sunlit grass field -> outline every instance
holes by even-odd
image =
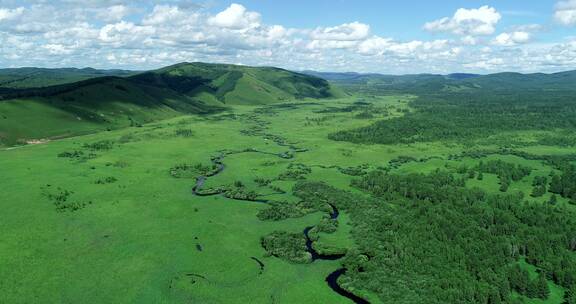
[[[288,106],[233,106],[228,112],[209,116],[184,116],[135,127],[57,140],[46,143],[0,150],[0,205],[2,209],[0,253],[0,303],[341,303],[350,303],[347,299],[333,292],[325,282],[326,276],[340,266],[340,261],[316,261],[310,264],[293,264],[266,254],[260,243],[261,237],[277,230],[299,233],[306,227],[316,224],[324,214],[320,212],[282,221],[261,221],[256,214],[267,206],[257,202],[242,202],[219,196],[202,197],[192,195],[195,178],[174,178],[169,171],[177,164],[210,164],[210,158],[224,151],[237,151],[223,159],[226,168],[222,173],[207,180],[205,188],[230,185],[238,181],[264,198],[288,201],[297,201],[290,191],[296,180],[275,180],[271,183],[286,193],[278,193],[255,182],[256,178],[276,178],[288,169],[291,164],[303,164],[311,169],[304,179],[324,182],[337,188],[362,193],[349,185],[356,176],[343,173],[345,168],[364,166],[364,171],[389,167],[391,161],[401,156],[417,159],[389,169],[395,172],[431,172],[437,169],[455,170],[460,164],[475,165],[479,159],[450,160],[449,155],[457,155],[470,148],[462,144],[426,143],[395,145],[362,145],[328,140],[327,134],[337,131],[366,126],[376,121],[401,116],[412,96],[354,97],[322,101],[310,100],[293,102]],[[491,154],[484,159],[499,159],[533,168],[531,175],[510,185],[509,192],[522,192],[529,199],[533,177],[549,174],[553,169],[542,162],[513,156]],[[317,250],[348,249],[355,244],[350,236],[351,220],[345,213],[340,216],[338,230],[332,234],[321,233],[314,245]],[[240,132],[256,125],[251,115],[266,123],[265,133],[285,138],[286,142],[306,150],[288,158],[277,157],[288,149],[266,138]],[[372,103],[376,109],[386,109],[388,114],[376,113],[370,118],[358,117],[359,110],[342,110],[360,100]],[[497,194],[499,186],[496,175],[485,174],[483,180],[472,179],[467,182],[467,187],[479,187]],[[574,150],[549,147],[528,147],[533,154],[570,153]],[[561,303],[563,291],[551,283],[552,295],[546,303]],[[57,201],[60,195],[66,196],[67,209],[59,212]],[[365,292],[358,293],[378,304],[379,298]],[[550,193],[533,201],[544,202],[550,198]],[[263,270],[253,258],[263,261]],[[335,109],[332,113],[323,111],[328,107]],[[560,198],[558,203],[568,205],[567,201]]]

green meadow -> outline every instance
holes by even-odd
[[[220,196],[198,197],[191,193],[195,178],[173,178],[169,169],[180,163],[209,164],[210,157],[223,150],[240,151],[251,149],[279,154],[287,149],[261,137],[244,135],[238,131],[251,126],[250,120],[241,116],[252,113],[258,107],[242,107],[229,110],[238,117],[231,120],[226,115],[201,117],[185,116],[137,127],[51,141],[43,144],[7,148],[0,152],[2,207],[8,216],[0,222],[5,238],[0,248],[2,275],[2,303],[27,303],[41,301],[47,303],[75,302],[81,299],[87,303],[120,302],[177,303],[193,301],[199,303],[235,303],[246,300],[252,303],[287,302],[314,302],[347,303],[346,299],[331,291],[323,279],[340,265],[337,261],[318,261],[309,265],[298,265],[267,256],[259,244],[261,237],[276,230],[298,232],[318,222],[323,212],[316,212],[302,217],[274,222],[260,221],[256,215],[266,205],[252,202],[241,202]],[[272,177],[282,173],[290,163],[330,164],[330,159],[315,160],[311,155],[327,130],[324,126],[307,126],[302,138],[289,138],[309,150],[288,161],[273,155],[245,152],[225,158],[226,171],[210,180],[207,185],[219,186],[241,181],[263,195],[274,191],[258,187],[254,182],[255,177]],[[303,104],[295,103],[295,110],[279,110],[275,116],[262,115],[258,117],[271,123],[269,132],[274,134],[291,120],[304,124],[306,116],[323,107]],[[338,233],[321,235],[317,246],[349,247],[354,245],[349,234],[349,218],[344,214]],[[312,174],[317,181],[333,175],[335,185],[349,185],[349,178],[335,170],[314,169]],[[78,205],[78,209],[59,210],[51,197],[70,192],[66,203]],[[333,147],[334,161],[339,163],[350,157],[339,157],[340,151],[351,147]],[[295,181],[278,181],[278,186],[290,190]],[[92,149],[89,145],[110,141],[110,147]],[[177,130],[192,130],[190,137],[177,136]],[[252,257],[261,260],[265,265],[262,271]],[[293,199],[289,194],[277,195],[277,199]],[[368,123],[351,120],[352,127]],[[344,106],[353,99],[338,101]]]
[[[168,69],[76,87],[51,97],[12,99],[0,102],[0,131],[5,141],[0,154],[0,205],[2,209],[0,253],[0,303],[520,303],[572,303],[575,283],[574,193],[571,182],[576,151],[559,129],[480,128],[458,118],[471,114],[453,104],[438,104],[439,113],[430,110],[417,92],[364,91],[353,84],[340,84],[348,93],[317,80],[276,70],[205,66],[198,64],[174,66]],[[90,113],[53,104],[67,95],[74,104],[84,92],[90,92]],[[184,76],[210,72],[211,84],[190,90]],[[105,98],[119,101],[101,104],[92,89],[123,84],[125,89],[107,92]],[[155,104],[160,93],[179,102]],[[486,121],[503,119],[496,110]],[[194,100],[193,111],[181,110]],[[96,114],[105,120],[82,119]],[[277,78],[289,77],[288,83],[278,83]],[[303,91],[309,91],[309,97],[296,96]],[[126,92],[142,90],[141,96]],[[164,86],[151,88],[149,82]]]

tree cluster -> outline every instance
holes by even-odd
[[[348,271],[345,278],[347,285],[357,289],[369,290],[379,295],[383,301],[398,303],[516,303],[514,292],[533,298],[547,298],[547,283],[551,281],[570,290],[576,283],[576,213],[562,205],[537,204],[525,201],[521,195],[490,195],[479,189],[469,189],[464,186],[463,177],[439,170],[428,174],[397,175],[379,171],[372,172],[353,182],[353,186],[372,195],[372,199],[347,192],[319,183],[301,183],[295,187],[295,194],[304,199],[333,203],[350,215],[353,227],[352,231],[357,247],[349,250],[343,262]],[[525,273],[514,267],[523,259],[541,272],[537,279],[525,279]]]
[[[561,169],[562,171],[561,175],[553,175],[550,184],[550,192],[561,195],[563,197],[569,199],[574,202],[576,202],[576,166],[572,165],[566,165]]]

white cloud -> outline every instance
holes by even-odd
[[[476,37],[468,35],[469,36],[465,36],[460,39],[461,42],[466,45],[477,45],[479,43],[479,39]]]
[[[412,56],[429,55],[446,51],[450,44],[448,40],[421,41],[417,40],[406,42],[397,42],[392,39],[375,36],[364,41],[358,45],[357,52],[362,55],[371,56],[393,55],[396,56],[407,56],[414,55]]]
[[[363,55],[374,55],[381,54],[393,44],[393,40],[389,38],[385,38],[374,36],[360,43],[358,47],[358,52]]]
[[[481,60],[477,61],[463,64],[464,67],[474,69],[484,70],[488,71],[496,69],[504,64],[505,64],[505,60],[501,58],[491,58],[493,59]]]
[[[98,15],[99,18],[105,21],[110,22],[119,21],[129,14],[130,10],[127,6],[123,5],[113,5],[100,12]]]
[[[556,4],[554,16],[555,20],[561,24],[566,25],[576,25],[576,0],[567,0],[565,1],[561,1]]]
[[[176,6],[162,5],[156,5],[153,9],[152,13],[145,18],[142,23],[145,25],[158,25],[167,23],[172,22],[176,23],[185,18],[186,18],[185,14]]]
[[[574,41],[570,41],[566,43],[557,44],[551,47],[542,57],[542,62],[548,66],[565,67],[573,67],[576,63],[576,40]]]
[[[71,0],[24,0],[21,8],[0,8],[0,46],[0,66],[93,66],[99,68],[149,69],[184,61],[221,62],[276,66],[292,69],[314,69],[319,70],[400,73],[415,73],[428,72],[443,73],[459,71],[476,72],[512,70],[521,71],[556,71],[576,66],[576,42],[540,44],[531,43],[532,37],[541,27],[537,25],[509,26],[504,32],[493,36],[482,36],[493,32],[500,19],[499,13],[494,8],[484,7],[470,10],[460,9],[453,16],[429,23],[428,30],[446,32],[460,35],[449,40],[413,40],[408,37],[382,37],[372,34],[370,26],[359,21],[333,26],[321,26],[309,28],[289,28],[284,26],[264,23],[260,14],[235,3],[216,15],[198,6],[183,5],[181,0],[166,1],[164,5],[151,5],[154,1],[97,0],[93,1]]]
[[[25,37],[13,35],[14,36],[8,36],[4,39],[3,44],[12,46],[12,50],[24,51],[29,50],[33,50],[35,46],[35,44],[25,39]]]
[[[354,41],[366,39],[370,33],[370,27],[369,25],[357,22],[352,22],[333,27],[317,28],[311,33],[311,37],[315,40],[323,40],[346,41]]]
[[[90,40],[98,38],[100,31],[87,23],[79,23],[74,25],[68,26],[58,30],[51,31],[44,33],[44,37],[50,41],[59,41],[60,44],[63,41],[69,41]]]
[[[502,46],[510,46],[527,43],[531,40],[532,36],[531,32],[521,31],[516,31],[514,32],[506,33],[502,33],[496,37],[492,40],[492,44]]]
[[[208,20],[210,24],[219,27],[231,29],[242,29],[253,28],[259,26],[261,17],[259,13],[247,11],[245,7],[239,4],[233,3],[225,10],[212,17]]]
[[[327,49],[346,49],[355,47],[358,43],[355,41],[350,41],[330,40],[313,40],[308,43],[307,48],[312,50]]]
[[[68,55],[72,53],[74,51],[73,50],[68,48],[65,46],[61,44],[46,44],[48,45],[43,45],[42,48],[46,49],[50,54],[55,55]]]
[[[414,52],[425,44],[421,41],[409,41],[411,42],[400,43],[396,43],[391,45],[388,50],[398,54],[407,55]]]
[[[139,44],[148,39],[155,33],[155,28],[148,26],[142,26],[136,25],[130,22],[122,21],[121,22],[104,26],[100,31],[98,36],[101,41],[109,44],[115,47],[129,47],[133,44]]]
[[[288,31],[282,26],[278,25],[274,25],[268,29],[267,34],[270,39],[280,39],[284,37],[288,34]]]
[[[22,15],[25,9],[22,7],[18,7],[20,8],[12,9],[0,8],[0,22],[3,21],[8,20],[12,20]]]
[[[462,8],[458,9],[452,17],[447,17],[424,24],[424,29],[433,32],[450,32],[459,35],[477,36],[480,35],[492,35],[495,31],[495,27],[501,19],[501,15],[495,8],[487,6],[483,6],[477,9],[466,9]]]

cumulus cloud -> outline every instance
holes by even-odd
[[[350,41],[328,40],[313,40],[308,43],[306,47],[311,50],[332,49],[347,49],[355,47],[358,43],[354,41]]]
[[[224,28],[235,29],[243,29],[256,27],[260,25],[260,21],[261,17],[259,13],[247,11],[245,7],[239,4],[233,3],[225,10],[210,18],[209,20],[209,24],[220,27]]]
[[[464,67],[473,69],[486,70],[488,71],[496,69],[501,66],[505,64],[505,60],[501,58],[491,58],[489,59],[483,59],[481,60],[463,64]]]
[[[357,52],[362,55],[369,56],[381,56],[385,55],[401,57],[410,56],[435,56],[448,50],[450,45],[449,40],[444,40],[424,41],[416,40],[405,42],[394,41],[393,39],[374,36],[364,41],[358,45]]]
[[[15,19],[21,15],[23,14],[24,10],[23,6],[15,9],[0,8],[0,22],[7,20],[11,20]]]
[[[569,66],[573,67],[576,63],[576,40],[571,41],[554,45],[541,57],[541,61],[543,65],[552,66],[563,68],[564,67]]]
[[[555,20],[561,24],[566,25],[576,25],[576,0],[567,0],[565,1],[561,1],[556,4],[554,16]]]
[[[365,40],[359,44],[358,48],[358,52],[363,55],[373,55],[382,54],[393,44],[393,40],[389,38],[384,38],[375,36]]]
[[[133,44],[138,44],[154,35],[155,33],[155,28],[148,26],[142,26],[136,25],[130,22],[122,21],[121,22],[104,26],[100,31],[98,36],[101,41],[115,47],[129,47]]]
[[[65,27],[61,29],[50,31],[43,34],[43,37],[53,43],[78,43],[82,41],[90,41],[98,38],[100,31],[88,23],[78,23],[73,25]]]
[[[123,5],[114,5],[102,10],[97,14],[100,19],[104,21],[111,22],[119,21],[121,20],[130,13],[130,9],[127,6]]]
[[[311,33],[311,37],[315,40],[323,40],[346,41],[354,41],[366,39],[370,33],[370,27],[369,25],[357,22],[352,22],[333,27],[317,28]]]
[[[469,36],[465,36],[460,39],[461,42],[466,45],[476,45],[481,41],[476,37],[472,36],[468,35]]]
[[[9,8],[0,8],[0,46],[0,66],[93,66],[99,68],[149,69],[184,61],[221,62],[276,66],[297,70],[312,69],[320,70],[401,73],[435,72],[440,73],[459,71],[482,72],[504,70],[558,70],[576,66],[576,41],[551,44],[531,44],[532,38],[539,29],[538,25],[509,26],[504,32],[493,35],[501,16],[495,9],[487,6],[476,9],[459,9],[453,16],[430,22],[425,26],[428,30],[457,34],[456,38],[431,40],[425,39],[417,40],[373,35],[370,25],[357,21],[334,25],[321,24],[312,28],[291,28],[281,25],[264,23],[260,14],[239,4],[232,4],[220,12],[213,13],[186,0],[172,0],[158,4],[153,1],[97,0],[93,1],[71,0],[25,0]],[[570,6],[563,4],[556,7],[563,10]]]
[[[532,41],[534,34],[542,30],[542,26],[537,24],[528,24],[526,25],[519,25],[510,27],[506,32],[501,33],[492,39],[490,42],[492,45],[501,46],[514,46],[522,44],[526,44]]]
[[[64,45],[60,44],[46,44],[48,45],[43,45],[42,48],[46,49],[50,54],[55,55],[67,55],[72,53],[73,51],[72,49],[68,48]]]
[[[495,8],[487,6],[483,6],[477,9],[469,9],[461,8],[456,11],[452,17],[445,17],[425,24],[424,29],[433,32],[450,32],[459,35],[469,35],[473,36],[484,35],[492,35],[495,31],[495,27],[501,19],[501,15]]]
[[[177,6],[161,5],[156,5],[153,9],[152,13],[147,16],[143,21],[143,24],[148,25],[157,25],[164,24],[170,22],[177,22],[185,18],[185,13],[180,10]]]
[[[531,40],[532,35],[530,32],[522,31],[516,31],[514,32],[506,33],[502,33],[494,38],[492,42],[494,45],[505,46],[510,46],[527,43]]]

